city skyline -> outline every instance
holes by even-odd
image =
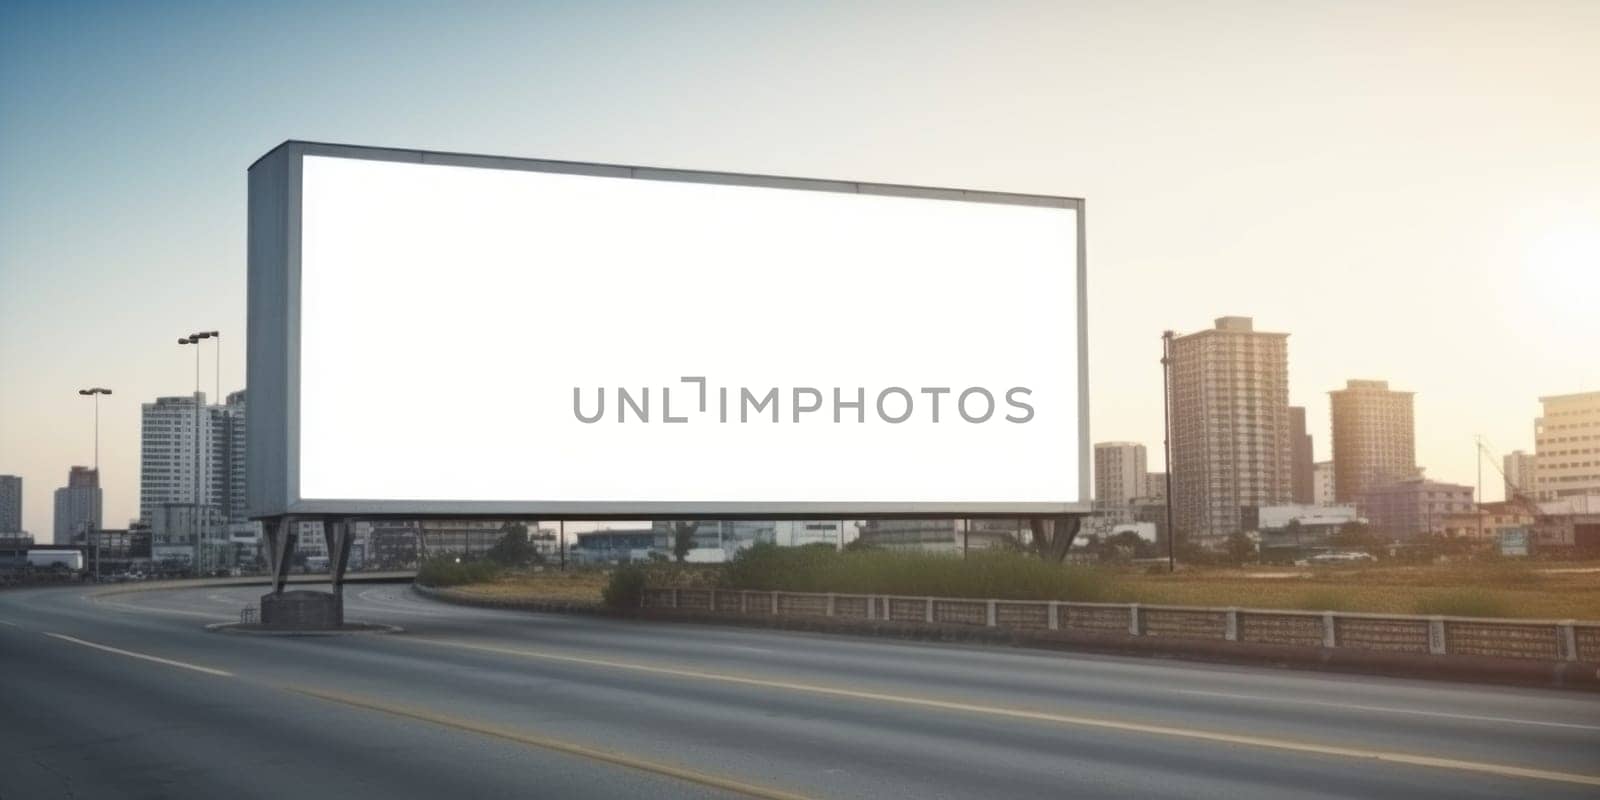
[[[30,112],[0,115],[0,432],[0,473],[23,475],[25,530],[48,539],[54,487],[69,466],[93,464],[92,408],[77,389],[103,385],[101,451],[106,525],[118,527],[137,515],[140,403],[193,391],[193,354],[172,342],[191,330],[221,330],[222,394],[244,387],[244,167],[289,137],[543,157],[1064,194],[1087,198],[1091,438],[1145,443],[1152,470],[1166,469],[1161,457],[1160,330],[1201,331],[1214,316],[1253,316],[1261,329],[1289,332],[1289,404],[1305,407],[1318,461],[1330,456],[1327,393],[1351,379],[1383,379],[1416,393],[1417,462],[1436,480],[1475,484],[1475,433],[1499,454],[1532,450],[1539,397],[1600,389],[1600,367],[1580,355],[1600,337],[1600,163],[1593,158],[1600,118],[1587,77],[1600,71],[1592,43],[1600,11],[1580,3],[1548,3],[1542,16],[1521,10],[1455,9],[1449,26],[1423,6],[1390,6],[1362,17],[1308,16],[1242,4],[1223,11],[1070,9],[1058,15],[927,10],[916,21],[844,17],[839,7],[657,9],[617,15],[546,8],[443,28],[429,11],[390,12],[376,29],[365,9],[178,9],[154,16],[106,5],[91,13],[9,4],[0,15],[0,107]],[[1110,70],[1130,78],[1112,95],[1093,78]],[[202,389],[215,395],[211,342],[206,343]],[[428,53],[473,53],[441,67]],[[1485,479],[1485,500],[1500,492],[1497,476]],[[1250,30],[1232,29],[1239,13],[1252,15]]]

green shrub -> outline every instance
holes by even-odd
[[[420,565],[416,581],[420,584],[432,587],[444,587],[475,583],[491,582],[500,576],[501,568],[492,562],[482,561],[459,561],[453,556],[438,556],[426,560]]]
[[[1490,591],[1479,588],[1462,588],[1428,593],[1416,600],[1415,613],[1423,615],[1478,617],[1509,617],[1508,605],[1501,597]]]
[[[641,605],[647,578],[647,574],[644,568],[632,565],[624,565],[613,571],[608,582],[602,589],[602,599],[607,607],[615,609],[638,609]]]
[[[1088,568],[1055,564],[1016,552],[975,552],[966,556],[890,550],[838,551],[829,547],[780,548],[772,545],[758,545],[740,553],[723,571],[720,584],[723,588],[736,589],[1041,600],[1107,601],[1113,598],[1114,588],[1110,575]]]

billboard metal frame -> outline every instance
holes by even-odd
[[[247,479],[250,516],[255,519],[313,518],[471,518],[563,520],[627,519],[1042,518],[1091,512],[1087,329],[1087,300],[1084,202],[1081,198],[531,159],[288,140],[265,154],[249,167],[248,262],[248,374]],[[1078,415],[1078,452],[1061,454],[1078,462],[1078,501],[1069,503],[939,502],[868,502],[499,501],[308,499],[299,498],[299,410],[301,171],[304,156],[315,156],[648,180],[688,182],[1053,207],[1075,210],[1077,229],[1076,280]]]

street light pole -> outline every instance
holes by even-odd
[[[112,394],[112,390],[101,387],[79,389],[78,394],[84,396],[92,396],[94,400],[94,470],[97,493],[103,492],[100,486],[100,477],[98,461],[99,447],[99,396]],[[100,577],[100,535],[98,525],[98,519],[102,512],[100,498],[97,494],[96,500],[90,522],[89,531],[92,537],[94,580],[98,584]]]
[[[218,404],[222,404],[224,399],[221,392],[220,365],[221,348],[220,345],[220,332],[216,331],[206,332],[208,337],[216,340],[215,355],[215,376],[216,390],[215,399]]]
[[[200,342],[205,338],[209,338],[209,334],[195,333],[178,339],[178,344],[182,346],[191,345],[195,346],[195,386],[192,398],[194,403],[193,426],[193,435],[194,443],[193,452],[192,511],[190,523],[194,538],[193,569],[197,578],[203,576],[204,572],[202,536],[201,527],[199,523],[201,482],[200,409],[202,395],[200,385]]]
[[[1163,353],[1161,360],[1163,380],[1164,455],[1166,470],[1165,482],[1166,486],[1166,509],[1169,569],[1169,573],[1175,572],[1175,531],[1173,508],[1175,499],[1172,488],[1174,469],[1172,459],[1171,436],[1170,396],[1171,346],[1174,335],[1173,330],[1167,330],[1162,333]]]
[[[204,338],[210,338],[216,340],[215,355],[215,368],[214,375],[216,386],[215,403],[220,406],[225,401],[221,392],[220,365],[221,350],[220,343],[220,332],[215,330],[197,334]],[[207,528],[211,527],[216,523],[213,505],[207,503],[206,510]],[[227,474],[224,469],[222,476],[223,481],[227,479]],[[218,540],[226,541],[226,537],[219,535]],[[209,465],[209,453],[206,461]],[[221,530],[215,533],[221,534]]]

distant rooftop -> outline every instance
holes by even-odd
[[[1356,379],[1347,379],[1345,389],[1330,390],[1330,394],[1349,391],[1379,391],[1410,395],[1416,393],[1390,390],[1388,382],[1384,380]]]
[[[1246,333],[1266,337],[1280,337],[1287,338],[1290,334],[1255,331],[1252,317],[1242,316],[1222,316],[1214,319],[1214,328],[1200,330],[1187,334],[1182,334],[1177,338],[1188,338],[1192,336],[1201,336],[1209,334],[1228,333]]]
[[[1558,402],[1558,403],[1588,401],[1593,401],[1600,402],[1600,391],[1593,392],[1584,392],[1561,395],[1540,396],[1539,400],[1541,403]]]

